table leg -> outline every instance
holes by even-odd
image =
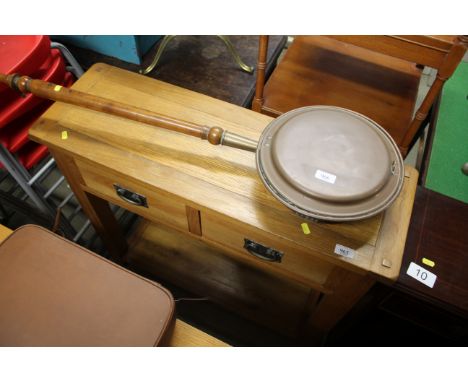
[[[333,290],[333,293],[323,295],[312,312],[305,326],[303,335],[309,343],[318,344],[322,343],[326,335],[351,309],[367,292],[375,283],[374,279],[367,275],[362,275],[354,273],[338,267],[336,267],[329,277],[326,283],[327,288]]]
[[[240,68],[247,73],[252,74],[254,70],[254,68],[245,64],[234,46],[230,40],[228,36],[221,35],[216,36],[224,43],[232,57]],[[163,52],[167,46],[170,41],[177,36],[173,35],[165,36],[160,44],[153,60],[149,66],[144,69],[139,70],[139,73],[144,75],[148,74],[155,68],[161,57]]]
[[[231,55],[240,68],[244,71],[250,74],[254,73],[254,68],[244,63],[228,36],[222,35],[218,35],[218,38],[220,38],[226,46]]]
[[[157,50],[156,54],[151,63],[147,68],[139,70],[139,73],[145,75],[149,73],[155,68],[161,57],[163,52],[165,49],[168,43],[175,37],[177,36],[173,35],[168,35],[163,38],[163,39]]]
[[[84,191],[81,186],[83,183],[79,170],[72,157],[67,156],[56,150],[50,150],[56,161],[57,165],[68,182],[77,199],[97,232],[103,240],[109,252],[110,256],[113,261],[120,262],[127,251],[127,244],[123,232],[110,208],[108,202],[96,196]]]

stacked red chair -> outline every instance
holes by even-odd
[[[25,168],[29,169],[38,163],[48,154],[47,148],[28,139],[28,132],[30,127],[47,109],[51,105],[51,101],[41,99],[31,94],[24,96],[0,84],[0,142],[8,151],[12,153]],[[50,39],[46,36],[0,36],[0,72],[8,74],[16,73],[51,82],[68,87],[75,81],[73,75],[66,70],[65,62],[60,52],[56,49],[51,49]]]

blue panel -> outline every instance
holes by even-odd
[[[144,36],[122,35],[63,35],[59,36],[51,36],[52,41],[58,41],[94,51],[101,54],[117,58],[121,60],[136,64],[141,64],[141,56],[162,36]],[[140,47],[140,42],[143,45]]]
[[[142,35],[140,36],[135,36],[137,39],[137,46],[139,46],[140,57],[142,57],[156,42],[162,38],[162,36],[158,35]]]

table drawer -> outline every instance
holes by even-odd
[[[293,280],[278,276],[236,260],[222,249],[217,248],[189,235],[160,224],[143,221],[137,228],[132,239],[127,258],[133,269],[139,270],[160,280],[164,280],[202,297],[207,297],[210,301],[223,306],[227,309],[290,337],[296,337],[302,326],[307,312],[312,311],[319,293],[313,294],[308,287]],[[200,302],[189,302],[189,304],[199,304]]]
[[[214,214],[206,213],[202,213],[201,216],[203,237],[208,240],[235,251],[239,255],[260,267],[269,269],[306,284],[316,289],[327,292],[329,291],[324,289],[324,285],[335,266],[335,265],[315,257],[314,253],[303,250],[288,241],[268,234],[253,227],[240,226],[233,221],[227,221],[222,217]],[[258,250],[254,248],[254,244],[246,249],[246,240],[250,243],[255,243],[259,244]],[[275,251],[280,252],[281,261],[274,261]],[[262,247],[272,249],[266,253],[262,254]],[[271,257],[272,259],[266,260]]]
[[[185,204],[179,201],[173,199],[154,189],[135,181],[127,176],[120,174],[114,170],[91,166],[85,162],[76,161],[77,166],[79,167],[86,191],[94,194],[148,219],[157,221],[184,230],[188,230]],[[133,204],[130,193],[141,195],[140,199],[145,206]],[[119,197],[116,187],[129,191],[126,193],[123,191]]]

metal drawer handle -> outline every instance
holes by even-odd
[[[283,255],[283,253],[272,248],[267,247],[253,241],[249,239],[244,239],[244,248],[251,254],[263,260],[274,262],[281,262]]]
[[[134,192],[124,188],[117,184],[113,184],[114,187],[118,196],[123,200],[131,204],[148,208],[146,196],[142,195]]]

